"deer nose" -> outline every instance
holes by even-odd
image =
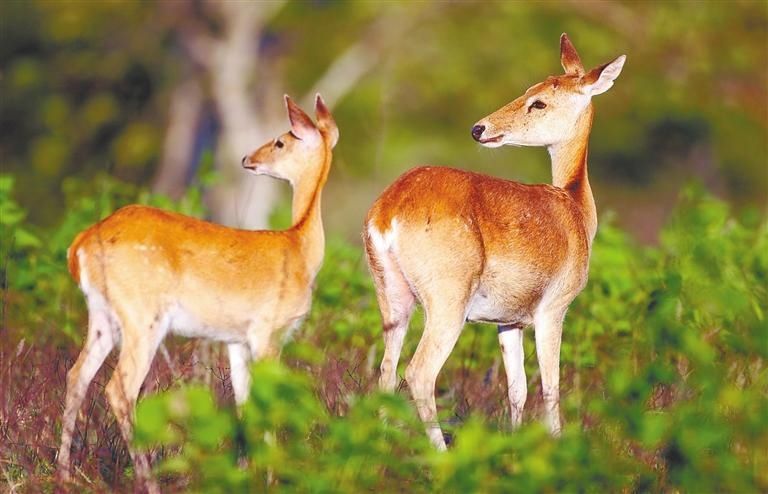
[[[242,158],[241,163],[243,167],[245,167],[247,162],[248,162],[248,155],[246,155]]]
[[[471,133],[473,137],[476,141],[479,141],[486,127],[482,125],[476,125],[472,128]]]

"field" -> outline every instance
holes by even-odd
[[[233,492],[273,491],[278,492],[578,492],[756,492],[768,490],[768,366],[767,286],[768,282],[768,226],[758,213],[732,214],[727,206],[696,185],[682,191],[675,214],[661,232],[659,246],[638,246],[615,225],[610,215],[603,216],[592,256],[590,281],[567,315],[561,359],[561,386],[564,432],[558,440],[549,437],[540,421],[541,394],[532,335],[526,337],[529,392],[523,428],[509,431],[504,372],[494,327],[468,325],[438,381],[438,406],[450,446],[447,454],[434,453],[415,414],[404,382],[396,396],[376,393],[377,367],[383,351],[377,306],[360,247],[334,238],[328,242],[325,265],[318,278],[311,315],[277,361],[254,364],[251,397],[239,415],[233,407],[225,353],[219,345],[171,338],[155,360],[139,404],[136,443],[149,450],[164,491]],[[86,318],[83,300],[66,271],[65,250],[76,232],[122,204],[137,201],[203,215],[198,188],[176,203],[104,177],[99,197],[72,194],[64,221],[50,230],[27,229],[22,208],[12,199],[13,179],[6,175],[0,179],[3,290],[0,347],[0,467],[3,492],[52,491],[66,375],[79,350]],[[77,490],[130,492],[133,487],[131,462],[102,392],[115,360],[113,354],[96,377],[80,415],[73,450]],[[417,312],[406,340],[400,377],[418,340],[423,321]]]

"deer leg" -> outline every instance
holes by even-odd
[[[122,345],[120,355],[112,377],[106,387],[106,395],[117,420],[122,435],[127,444],[136,472],[137,482],[145,486],[150,493],[160,493],[159,488],[151,476],[150,464],[147,455],[137,452],[131,444],[132,436],[135,405],[143,382],[150,368],[153,359],[159,345],[167,331],[167,327],[163,327],[160,322],[162,318],[157,316],[152,324],[138,325],[128,322],[124,317]]]
[[[250,384],[250,376],[248,368],[248,364],[251,359],[250,351],[247,345],[236,343],[232,343],[227,346],[230,363],[230,372],[235,401],[238,406],[243,404],[247,400]]]
[[[408,326],[415,307],[415,298],[404,276],[390,253],[377,251],[370,245],[367,249],[369,267],[373,278],[382,319],[384,344],[385,344],[384,354],[380,368],[379,388],[389,392],[394,391],[397,385],[397,367]]]
[[[248,398],[250,387],[250,376],[248,365],[251,360],[251,354],[248,345],[239,343],[232,343],[227,345],[230,363],[230,371],[231,379],[238,416],[241,417],[242,410],[241,407]],[[246,450],[247,446],[245,436],[241,424],[238,424],[238,431],[235,442],[237,450],[239,466],[244,469],[248,466]]]
[[[249,357],[249,361],[258,361],[264,359],[278,359],[281,351],[280,339],[276,335],[276,330],[271,324],[264,321],[256,321],[251,323],[248,333],[248,345],[243,345],[244,354],[237,358]],[[268,447],[273,448],[276,443],[276,437],[274,431],[269,430],[264,432],[264,441]],[[269,487],[274,484],[274,473],[271,467],[266,471],[266,483]],[[248,459],[243,455],[240,465],[245,468],[247,468]],[[246,399],[249,388],[246,384],[245,388],[243,401]],[[250,377],[247,373],[247,368],[243,368],[248,378],[248,383],[250,383]],[[234,385],[234,375],[233,377],[233,387]],[[232,352],[229,357],[232,358]],[[243,440],[243,448],[245,444]]]
[[[506,326],[498,326],[498,337],[506,373],[507,381],[511,423],[513,428],[517,428],[521,425],[524,407],[527,397],[527,382],[524,365],[523,329]]]
[[[437,411],[435,399],[435,386],[438,374],[454,347],[463,328],[465,317],[463,305],[451,304],[447,307],[440,307],[438,311],[426,306],[426,323],[424,332],[414,355],[406,370],[406,379],[417,408],[420,417],[425,424],[427,433],[433,445],[439,450],[446,450],[446,444],[437,417]]]
[[[89,328],[85,344],[78,357],[76,362],[67,374],[67,388],[62,425],[61,444],[58,456],[58,482],[68,482],[70,478],[69,469],[72,438],[78,413],[87,392],[89,386],[96,373],[115,344],[108,314],[102,310],[91,310],[89,314]]]
[[[383,334],[385,347],[384,354],[380,367],[380,371],[379,386],[381,390],[389,392],[394,392],[398,385],[397,372],[397,368],[405,337],[411,316],[408,316],[403,319],[398,321],[391,326],[385,324]]]
[[[280,327],[276,327],[272,321],[257,320],[251,323],[247,333],[248,344],[243,346],[249,351],[249,361],[259,361],[263,359],[279,359],[282,348],[282,343]]]
[[[551,434],[557,437],[560,433],[561,427],[559,404],[559,362],[563,320],[565,315],[563,311],[544,312],[536,316],[534,320],[535,329],[536,351],[540,369],[545,407],[546,422]]]

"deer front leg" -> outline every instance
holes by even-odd
[[[524,365],[523,329],[507,326],[498,326],[498,337],[507,378],[507,388],[510,406],[510,415],[512,427],[516,429],[521,425],[525,403],[527,398],[527,382]]]
[[[250,384],[250,376],[248,366],[251,356],[250,350],[247,345],[239,343],[232,343],[227,345],[228,352],[230,363],[230,374],[234,394],[235,402],[238,406],[242,405],[246,400],[248,396]]]
[[[544,312],[536,316],[534,321],[535,329],[536,350],[540,369],[547,425],[552,436],[559,436],[561,429],[559,402],[559,362],[563,320],[565,314],[561,311],[555,312]]]

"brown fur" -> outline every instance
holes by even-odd
[[[439,167],[420,167],[407,172],[385,190],[368,212],[367,222],[381,231],[388,230],[394,217],[405,236],[414,231],[422,241],[421,245],[400,246],[409,251],[429,253],[444,252],[446,247],[437,239],[449,238],[454,247],[472,245],[477,255],[465,262],[472,268],[463,274],[467,288],[475,281],[478,288],[506,285],[507,280],[523,286],[514,290],[506,295],[516,307],[515,313],[525,317],[521,320],[502,320],[488,321],[503,324],[530,324],[546,283],[566,266],[582,275],[573,280],[573,289],[580,290],[586,280],[586,265],[588,261],[590,239],[583,220],[583,211],[573,194],[563,189],[549,185],[528,185],[455,169]],[[495,265],[511,264],[528,266],[525,279],[503,280],[504,273],[487,265],[493,260]],[[421,257],[414,273],[405,273],[413,278],[413,287],[417,295],[430,289],[421,287],[415,279],[425,279],[430,284],[434,278],[420,271],[429,269],[430,260]],[[449,252],[451,256],[461,256],[455,248]]]
[[[427,322],[418,347],[406,371],[406,378],[431,440],[440,449],[446,448],[436,416],[434,389],[437,375],[455,344],[466,320],[500,324],[499,337],[508,377],[513,425],[519,425],[526,394],[521,328],[535,323],[537,348],[550,429],[556,435],[559,431],[559,353],[563,318],[569,304],[586,284],[591,246],[597,227],[597,216],[587,171],[587,146],[593,115],[591,96],[608,90],[622,69],[623,56],[586,74],[577,53],[567,36],[561,36],[561,62],[567,74],[546,79],[478,123],[471,132],[477,141],[492,147],[508,144],[548,147],[552,159],[553,185],[527,185],[451,168],[421,167],[407,172],[386,189],[369,210],[363,239],[383,319],[385,353],[381,366],[380,387],[394,390],[396,368],[409,320],[416,301],[424,307]]]
[[[69,479],[69,456],[76,415],[91,379],[115,344],[121,343],[120,357],[106,393],[126,442],[131,442],[133,409],[142,383],[157,349],[167,332],[228,342],[233,386],[238,404],[247,397],[249,378],[247,364],[251,359],[277,356],[284,336],[310,309],[312,284],[321,265],[324,252],[324,236],[320,207],[322,189],[327,179],[338,131],[319,94],[316,101],[317,125],[286,96],[292,131],[262,146],[243,160],[243,166],[251,171],[289,180],[294,186],[292,227],[284,231],[249,231],[227,227],[151,207],[132,205],[121,209],[78,235],[68,251],[68,268],[88,298],[89,330],[83,350],[67,376],[67,393],[58,463],[59,483]],[[158,488],[150,478],[148,459],[130,449],[138,478],[152,492]]]

